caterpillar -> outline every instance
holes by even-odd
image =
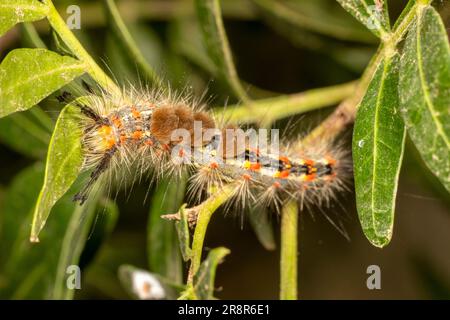
[[[224,184],[235,184],[233,199],[244,206],[250,204],[273,208],[279,212],[282,204],[291,199],[298,201],[302,209],[304,205],[316,204],[329,206],[331,200],[346,188],[351,167],[346,152],[332,142],[326,141],[310,146],[288,146],[281,147],[275,142],[276,148],[266,149],[267,138],[249,135],[238,127],[227,124],[226,119],[218,120],[210,113],[206,111],[205,106],[188,95],[177,95],[172,92],[158,89],[140,89],[131,88],[124,90],[123,95],[113,95],[100,90],[99,94],[90,88],[82,103],[76,102],[82,114],[81,124],[83,129],[82,145],[85,158],[84,170],[91,170],[90,178],[81,190],[74,196],[74,200],[82,204],[86,201],[93,186],[106,171],[115,177],[117,172],[130,171],[136,177],[148,172],[156,179],[163,176],[177,176],[186,169],[192,172],[189,185],[189,194],[196,199],[201,199],[204,194],[215,188],[218,193]],[[59,101],[68,101],[70,95],[66,93],[59,97]]]

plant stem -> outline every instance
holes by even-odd
[[[250,103],[252,106],[252,112],[249,112],[248,105],[236,105],[214,110],[216,117],[225,119],[229,122],[234,123],[241,123],[262,122],[266,124],[270,124],[274,121],[293,115],[310,111],[338,103],[347,98],[354,92],[357,84],[356,80],[348,83],[322,88],[314,89],[299,93],[271,98],[256,100]]]
[[[317,141],[322,139],[326,140],[334,138],[344,129],[354,121],[357,109],[360,102],[366,92],[368,86],[378,66],[383,60],[385,56],[390,55],[406,34],[409,26],[413,21],[416,15],[416,7],[430,4],[433,0],[421,0],[409,8],[407,13],[401,13],[401,20],[396,23],[395,30],[380,45],[375,55],[370,62],[363,75],[353,95],[342,102],[330,116],[326,119],[307,136],[301,141],[301,145],[309,144],[313,144]]]
[[[235,184],[230,184],[222,187],[218,190],[202,204],[198,214],[197,221],[192,243],[192,254],[190,267],[188,277],[188,286],[193,284],[193,277],[200,267],[203,248],[203,246],[207,228],[210,220],[214,212],[233,195],[236,187]]]
[[[156,85],[161,86],[163,82],[161,80],[152,67],[146,60],[142,54],[135,41],[127,28],[124,22],[114,1],[115,0],[105,0],[105,7],[110,17],[110,21],[122,43],[127,53],[133,61],[135,61],[137,66],[143,74],[145,74],[152,83]]]
[[[122,91],[116,84],[98,65],[91,56],[84,48],[68,27],[56,9],[51,0],[47,0],[45,1],[49,8],[49,12],[47,18],[52,28],[56,31],[63,41],[78,59],[86,64],[87,71],[92,78],[105,90],[113,94],[122,95]]]
[[[298,207],[296,201],[291,201],[283,207],[281,218],[281,248],[280,271],[280,300],[297,300],[297,259],[298,241],[297,237],[298,225]]]

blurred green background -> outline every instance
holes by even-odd
[[[353,194],[344,195],[341,206],[337,205],[326,211],[344,225],[350,239],[346,240],[319,212],[304,212],[300,213],[299,248],[299,294],[301,299],[350,299],[413,298],[417,299],[450,298],[450,201],[444,190],[424,166],[413,146],[408,142],[400,180],[393,241],[384,249],[376,249],[364,237],[357,216]],[[314,88],[347,82],[358,78],[377,47],[377,40],[332,0],[249,1],[245,0],[221,0],[225,26],[238,72],[246,90],[255,98],[285,93],[294,93]],[[239,102],[218,76],[202,45],[192,1],[186,0],[117,1],[121,14],[143,53],[159,74],[178,90],[188,87],[198,95],[207,92],[206,98],[213,107]],[[130,192],[120,192],[117,199],[120,215],[115,228],[100,247],[91,240],[83,253],[80,265],[86,262],[82,274],[82,290],[76,290],[75,299],[129,298],[117,277],[117,268],[124,263],[147,269],[147,223],[149,207],[159,206],[151,192],[145,202],[148,181],[143,181]],[[207,233],[205,248],[225,246],[232,252],[218,268],[216,283],[218,290],[216,296],[221,299],[277,299],[279,279],[279,250],[266,251],[258,241],[247,220],[241,229],[240,219],[232,215],[218,214],[214,216]],[[105,20],[100,1],[55,1],[63,16],[66,6],[75,4],[81,7],[81,30],[74,30],[75,34],[100,64],[109,68],[118,82],[137,82],[142,78],[135,63],[129,59]],[[0,137],[0,201],[7,202],[4,196],[9,185],[17,173],[36,161],[11,146]],[[329,108],[277,122],[274,127],[282,128],[294,122],[296,132],[311,129],[333,109]],[[18,27],[0,39],[0,58],[14,48],[24,46],[24,40]],[[371,264],[379,265],[382,273],[381,290],[368,290],[366,286],[366,269]],[[0,211],[0,239],[13,227],[28,228],[32,220],[16,221],[14,227],[6,223],[15,217],[7,217]],[[446,25],[450,28],[450,6],[448,1],[435,1]],[[407,1],[388,1],[392,22],[398,16]],[[52,118],[56,118],[58,105],[53,97],[40,104]],[[47,44],[53,43],[46,23],[40,22],[35,26]],[[31,262],[22,269],[24,280],[35,266]],[[272,216],[277,242],[279,237],[279,218]],[[99,213],[95,221],[100,224],[105,220],[105,213]],[[349,142],[351,135],[350,130],[341,138]],[[294,24],[291,14],[304,22]],[[1,278],[0,274],[0,297],[12,298],[1,293]]]

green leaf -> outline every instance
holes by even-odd
[[[75,78],[83,73],[85,68],[84,64],[72,58],[61,56],[45,49],[17,49],[10,52],[1,63],[0,68],[0,118],[14,112],[26,110],[30,108],[52,93],[71,81]]]
[[[152,200],[152,204],[149,216],[147,234],[148,252],[149,266],[151,271],[157,273],[174,282],[181,283],[183,273],[179,247],[174,224],[170,221],[161,218],[161,215],[176,212],[183,202],[186,184],[186,177],[182,177],[180,181],[165,179],[159,183]]]
[[[387,5],[387,0],[337,0],[341,6],[351,14],[377,36],[381,38],[386,38],[390,31],[390,26]]]
[[[98,200],[96,209],[97,213],[96,218],[89,233],[89,238],[87,239],[85,247],[80,258],[80,268],[87,266],[92,261],[104,242],[106,241],[113,231],[117,223],[119,216],[119,209],[116,203],[113,200],[103,197]]]
[[[245,102],[249,100],[248,95],[242,87],[234,64],[232,55],[226,34],[221,14],[220,4],[218,0],[196,0],[196,10],[205,44],[210,57],[218,68],[223,79],[230,87],[234,92],[236,96]]]
[[[249,219],[250,223],[259,241],[263,247],[267,250],[276,250],[276,243],[275,243],[273,227],[271,222],[269,219],[269,215],[267,211],[262,208],[258,207],[250,208]]]
[[[47,47],[45,43],[43,41],[36,29],[33,23],[28,22],[22,24],[20,29],[21,35],[21,43],[22,47],[33,48],[41,48],[46,49]]]
[[[194,276],[194,290],[195,294],[198,299],[207,300],[214,299],[213,292],[214,294],[214,286],[216,271],[218,264],[222,262],[223,258],[230,253],[229,249],[223,247],[219,247],[214,249],[210,251],[206,259],[202,263],[198,271]]]
[[[188,215],[186,211],[186,203],[179,209],[180,220],[176,224],[176,228],[180,245],[180,249],[182,254],[183,260],[187,262],[191,258],[192,252],[190,245],[190,233],[189,228]]]
[[[418,6],[418,13],[416,21],[412,24],[405,43],[401,66],[399,90],[401,103],[401,113],[405,122],[409,135],[429,169],[435,174],[446,189],[450,192],[450,55],[450,50],[446,30],[439,15],[432,6]]]
[[[403,156],[405,136],[404,125],[399,112],[399,101],[397,88],[398,84],[398,72],[399,56],[395,54],[391,57],[386,57],[378,66],[358,109],[353,136],[353,148],[354,171],[357,207],[359,216],[365,235],[373,245],[380,247],[387,245],[391,239],[393,228],[395,203],[399,174]]]
[[[34,214],[30,238],[30,241],[35,242],[39,241],[38,236],[44,226],[52,207],[60,197],[64,195],[78,176],[81,168],[83,160],[81,142],[81,127],[79,123],[80,112],[78,107],[73,104],[68,104],[62,111],[56,124],[50,143],[48,151],[44,182],[37,200]]]
[[[160,85],[162,84],[161,80],[153,68],[146,59],[140,49],[137,43],[128,29],[125,23],[120,15],[120,13],[114,1],[115,0],[106,0],[104,4],[110,24],[113,29],[115,34],[119,40],[119,45],[122,45],[125,50],[124,51],[135,64],[139,69],[140,72],[151,81],[154,85]]]
[[[295,0],[287,1],[257,0],[252,0],[255,4],[263,13],[263,18],[267,16],[269,23],[284,25],[289,28],[294,32],[309,31],[319,34],[336,38],[340,40],[355,41],[372,44],[378,40],[370,32],[350,16],[337,4],[330,4],[328,0],[302,1]]]
[[[83,247],[94,216],[93,204],[88,200],[86,206],[81,207],[76,205],[68,196],[63,197],[52,209],[53,215],[48,221],[46,233],[42,235],[40,244],[29,243],[29,225],[23,222],[31,219],[34,201],[38,195],[44,173],[44,166],[39,163],[20,172],[13,180],[7,192],[4,204],[1,209],[3,220],[0,236],[0,297],[11,299],[54,299],[71,298],[74,290],[68,290],[66,284],[67,276],[66,271],[68,266],[78,264],[79,253]]]
[[[95,217],[103,212],[102,206],[97,206],[98,200],[102,193],[98,191],[93,197],[89,198],[84,206],[80,206],[72,201],[71,197],[67,194],[64,198],[72,209],[72,213],[70,213],[70,220],[65,229],[65,234],[62,241],[62,246],[60,251],[56,270],[54,286],[51,295],[51,299],[59,300],[64,299],[68,300],[73,299],[75,290],[68,288],[66,280],[68,276],[67,269],[70,266],[78,266],[80,257],[82,253],[91,230],[91,227]]]
[[[37,0],[2,0],[2,3],[0,3],[0,37],[2,35],[16,24],[21,22],[30,21],[34,21],[39,20],[45,18],[49,10],[48,6],[44,4]]]
[[[50,118],[38,107],[36,107],[21,113],[16,113],[4,118],[0,118],[0,141],[14,150],[28,156],[41,159],[45,157],[46,152],[51,135],[51,131],[48,130],[47,126],[41,125],[36,118],[36,114],[50,124],[52,123]]]

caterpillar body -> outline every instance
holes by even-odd
[[[180,96],[176,97],[161,90],[145,90],[138,92],[134,89],[130,89],[121,96],[112,96],[106,93],[96,94],[92,91],[79,105],[83,117],[82,121],[83,131],[82,143],[85,156],[85,169],[92,170],[89,180],[81,191],[75,195],[74,199],[82,204],[86,200],[93,185],[105,172],[134,171],[133,175],[140,176],[146,172],[151,172],[156,177],[181,173],[185,168],[192,171],[189,188],[191,194],[198,200],[204,193],[213,189],[218,190],[225,184],[235,184],[233,197],[238,203],[268,206],[278,211],[283,203],[291,198],[297,200],[301,206],[327,203],[346,187],[346,182],[351,166],[344,151],[328,142],[306,147],[281,147],[274,152],[251,142],[247,135],[241,140],[236,133],[239,128],[225,124],[218,126],[218,121],[193,99]]]

